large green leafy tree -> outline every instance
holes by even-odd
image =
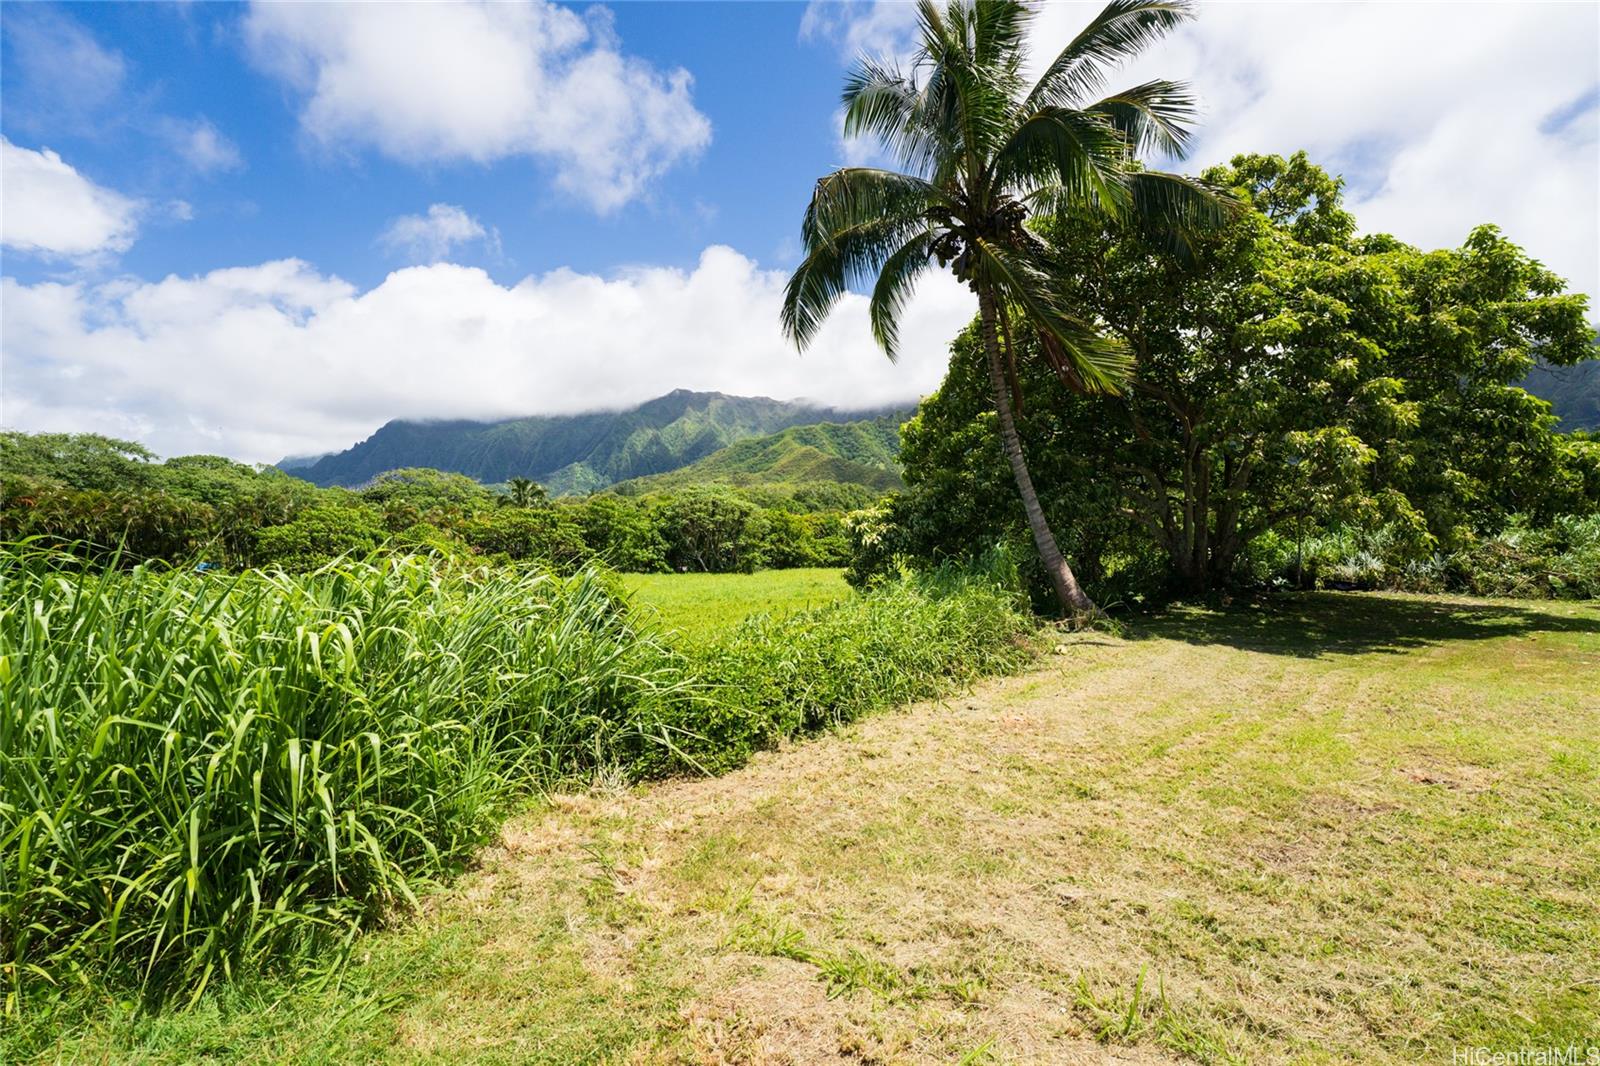
[[[1172,256],[1136,231],[1081,222],[1058,221],[1051,235],[1055,262],[1073,301],[1105,321],[1136,352],[1137,368],[1125,395],[1109,403],[1123,432],[1106,457],[1127,475],[1126,509],[1163,544],[1184,584],[1194,590],[1225,582],[1250,538],[1273,526],[1333,520],[1385,523],[1417,552],[1456,547],[1519,511],[1544,520],[1558,503],[1559,448],[1543,404],[1515,386],[1536,358],[1566,366],[1589,354],[1584,297],[1561,292],[1564,284],[1491,227],[1477,228],[1462,248],[1424,253],[1387,236],[1361,238],[1341,201],[1342,183],[1299,155],[1240,157],[1206,175],[1255,207],[1229,225],[1194,238],[1185,256]]]
[[[846,82],[844,132],[877,139],[902,169],[844,168],[819,179],[802,223],[805,257],[789,282],[782,317],[785,330],[802,348],[813,338],[833,304],[854,283],[871,283],[870,318],[875,337],[890,357],[895,357],[899,318],[919,277],[936,264],[949,269],[978,296],[981,336],[999,437],[1039,556],[1062,606],[1080,616],[1094,607],[1064,558],[1035,489],[1016,424],[1017,356],[1031,351],[1075,390],[1114,393],[1129,367],[1128,351],[1077,314],[1043,261],[1043,247],[1026,225],[1030,215],[1065,213],[1151,221],[1171,232],[1215,216],[1219,204],[1202,186],[1181,177],[1140,169],[1136,156],[1147,149],[1181,154],[1193,115],[1192,99],[1183,85],[1159,79],[1102,97],[1108,73],[1190,16],[1185,0],[1113,0],[1059,53],[1031,87],[1022,76],[1029,7],[1014,0],[919,0],[919,44],[908,72],[872,59],[861,60]],[[1012,341],[1024,334],[1038,342],[1026,349]]]

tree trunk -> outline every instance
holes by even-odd
[[[1027,467],[1013,413],[1011,395],[1005,364],[998,344],[997,309],[991,296],[980,294],[980,310],[990,378],[996,406],[1003,449],[1011,466],[1037,550],[1060,602],[1076,618],[1081,620],[1095,613],[1095,605],[1083,591],[1059,549],[1042,510]]]

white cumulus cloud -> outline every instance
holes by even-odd
[[[1492,222],[1583,291],[1600,301],[1600,30],[1600,4],[1527,1],[1448,4],[1288,1],[1276,3],[1200,3],[1197,18],[1112,79],[1111,90],[1159,76],[1189,81],[1204,111],[1189,170],[1227,161],[1234,153],[1308,151],[1314,161],[1348,178],[1347,202],[1365,231],[1385,231],[1424,247],[1457,246],[1477,223]],[[888,0],[835,4],[817,1],[802,16],[802,35],[835,41],[843,52],[906,54],[912,45],[912,5]],[[1098,4],[1043,3],[1031,33],[1032,65],[1038,70],[1100,10]]]
[[[528,156],[548,166],[557,186],[601,212],[610,212],[642,194],[653,179],[675,164],[695,156],[710,142],[711,124],[692,102],[690,73],[682,69],[660,70],[640,58],[624,54],[604,9],[591,9],[587,18],[547,0],[513,3],[413,4],[256,4],[246,22],[247,39],[257,62],[304,94],[301,123],[308,136],[326,146],[370,147],[407,163],[486,162]]]
[[[0,136],[0,241],[6,248],[51,257],[78,259],[127,250],[136,236],[141,203],[90,181],[51,149],[34,150],[16,145]]]
[[[456,247],[479,241],[486,241],[493,247],[498,247],[498,235],[492,233],[461,207],[437,202],[430,206],[425,214],[401,216],[392,220],[378,237],[379,244],[416,262],[434,262],[447,257]]]
[[[293,259],[154,282],[124,279],[97,285],[3,281],[0,353],[6,372],[3,424],[29,430],[97,431],[140,438],[165,455],[205,450],[256,461],[347,447],[392,417],[490,418],[623,407],[681,388],[815,400],[855,408],[911,399],[934,388],[942,376],[950,340],[974,312],[970,294],[949,276],[931,275],[906,312],[899,364],[890,364],[871,340],[864,296],[848,295],[803,357],[779,335],[778,314],[785,277],[724,246],[711,246],[691,271],[649,266],[604,276],[561,269],[504,287],[479,270],[445,263],[402,269],[365,292]]]

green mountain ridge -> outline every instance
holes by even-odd
[[[741,440],[677,470],[625,481],[612,486],[612,490],[627,496],[704,484],[723,484],[741,487],[760,485],[829,482],[860,485],[879,493],[904,487],[898,469],[899,427],[910,410],[870,419],[844,423],[824,422],[791,427],[774,434]]]
[[[494,422],[393,420],[350,449],[311,460],[286,460],[279,468],[318,485],[355,487],[390,469],[425,467],[464,474],[485,483],[499,483],[514,477],[529,477],[546,486],[553,496],[597,491],[623,481],[679,470],[742,440],[774,434],[793,427],[822,422],[850,424],[884,417],[886,409],[850,413],[806,403],[678,390],[625,411],[528,417]]]
[[[1600,357],[1569,366],[1536,365],[1520,384],[1527,391],[1551,404],[1553,411],[1560,419],[1559,427],[1562,431],[1585,430],[1600,430]]]

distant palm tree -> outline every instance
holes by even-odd
[[[540,505],[546,501],[547,495],[545,488],[533,480],[525,477],[513,477],[508,480],[509,498],[512,505],[521,508],[528,508]]]
[[[1086,391],[1116,392],[1132,362],[1124,348],[1065,307],[1043,262],[1043,247],[1024,225],[1030,214],[1083,214],[1152,223],[1175,235],[1220,216],[1223,202],[1201,184],[1179,176],[1140,169],[1136,154],[1152,148],[1181,155],[1195,110],[1188,89],[1179,83],[1156,80],[1095,100],[1110,71],[1192,15],[1188,0],[1113,0],[1054,59],[1030,89],[1022,77],[1025,32],[1032,12],[1016,0],[919,0],[920,41],[909,72],[863,57],[845,81],[845,135],[873,135],[905,171],[858,167],[839,169],[819,180],[801,226],[805,257],[788,283],[782,314],[784,330],[803,350],[849,285],[874,279],[869,311],[873,334],[892,360],[897,355],[898,321],[918,278],[937,260],[975,291],[1001,439],[1039,553],[1062,605],[1079,618],[1096,610],[1064,560],[1038,501],[1015,425],[1016,376],[1010,324],[1013,313],[1038,333],[1042,355],[1069,386]]]

